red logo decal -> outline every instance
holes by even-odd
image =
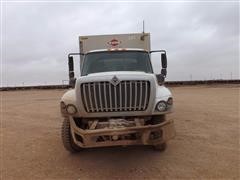
[[[113,39],[107,43],[113,47],[118,46],[121,42],[122,41],[118,41],[117,39]]]

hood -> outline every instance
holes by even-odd
[[[117,75],[124,75],[126,74],[131,75],[135,75],[150,74],[148,73],[147,73],[139,71],[112,71],[108,72],[104,72],[92,73],[84,77],[102,76]]]
[[[134,72],[135,71],[110,71],[112,72],[107,72],[93,73],[85,76],[81,76],[77,81],[78,83],[87,82],[105,81],[110,81],[115,75],[120,81],[125,80],[151,80],[155,79],[155,78],[154,74],[147,73],[138,71]]]

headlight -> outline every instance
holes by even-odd
[[[168,110],[167,109],[167,105],[165,101],[161,101],[157,103],[159,104],[156,105],[156,109],[161,112]]]
[[[68,105],[67,105],[66,109],[68,114],[71,114],[72,115],[76,113],[77,111],[77,109],[74,105],[70,104]]]

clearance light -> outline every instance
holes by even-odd
[[[173,106],[173,99],[174,98],[170,97],[167,102],[167,104],[171,106],[172,104]]]
[[[61,102],[60,105],[61,109],[66,109],[66,106],[64,102]]]

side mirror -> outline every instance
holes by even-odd
[[[161,54],[161,61],[162,65],[161,74],[157,74],[156,76],[157,80],[160,85],[164,83],[166,75],[167,75],[167,58],[166,51],[164,50],[157,50],[153,51],[150,51],[150,53],[160,52]]]
[[[70,73],[74,71],[74,65],[73,58],[74,57],[70,56],[69,55],[68,60],[69,74],[69,78],[70,76],[71,78]]]
[[[69,56],[68,59],[69,75],[69,85],[73,87],[75,86],[75,79],[74,70],[74,66],[73,57],[71,56]]]
[[[166,53],[165,53],[161,54],[161,56],[162,68],[165,69],[167,68],[167,57]]]

